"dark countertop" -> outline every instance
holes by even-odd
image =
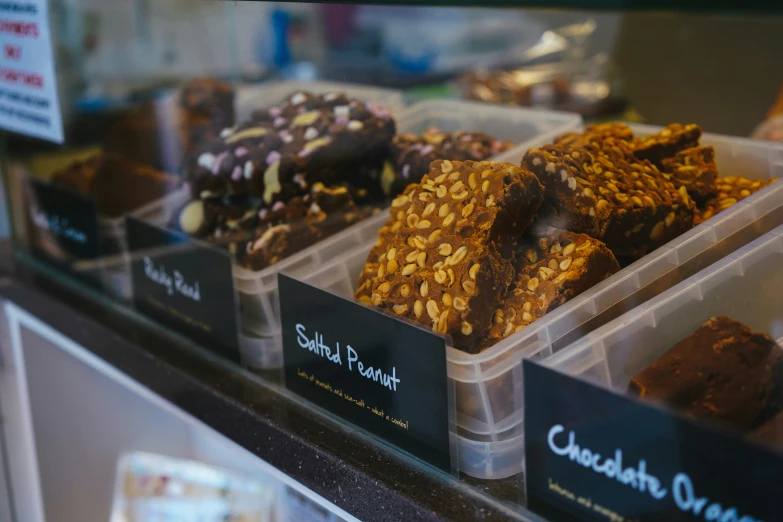
[[[0,243],[0,296],[17,304],[118,369],[339,507],[361,520],[450,520],[541,520],[512,503],[520,496],[517,479],[496,483],[471,480],[462,482],[418,463],[325,413],[306,406],[289,392],[230,362],[221,359],[195,344],[164,329],[99,294],[74,283],[60,273],[24,256],[13,264],[10,244]],[[492,495],[510,500],[506,504],[495,500]]]

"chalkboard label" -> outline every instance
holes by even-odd
[[[27,213],[31,247],[37,255],[86,279],[97,278],[98,270],[94,262],[100,255],[100,247],[98,221],[94,202],[87,197],[72,190],[54,185],[42,180],[27,177],[28,198]]]
[[[278,280],[280,296],[286,387],[344,419],[364,428],[382,439],[447,472],[453,471],[452,458],[457,453],[450,448],[450,427],[453,423],[453,396],[447,376],[446,347],[444,338],[371,308],[280,274]]]
[[[747,522],[780,520],[782,511],[778,496],[783,487],[783,460],[781,456],[726,432],[713,430],[709,427],[637,400],[568,376],[525,360],[523,364],[525,396],[525,450],[528,505],[534,511],[555,520],[637,522],[693,522],[702,521]]]
[[[131,270],[134,306],[142,313],[192,338],[201,344],[235,360],[239,358],[237,331],[237,304],[233,285],[232,260],[228,253],[215,247],[193,239],[180,232],[162,229],[128,215],[126,219],[127,240],[131,258]]]

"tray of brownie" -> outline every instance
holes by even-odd
[[[502,108],[486,104],[444,100],[432,100],[418,103],[395,115],[396,133],[387,140],[389,147],[380,170],[376,169],[372,175],[360,175],[350,180],[351,194],[357,202],[357,211],[351,207],[350,220],[341,218],[339,211],[333,215],[345,229],[324,241],[325,236],[314,231],[300,237],[307,244],[323,240],[307,249],[296,245],[278,258],[251,263],[240,253],[235,279],[241,305],[242,329],[241,343],[247,364],[264,369],[281,363],[280,325],[276,278],[279,271],[295,274],[310,271],[353,248],[375,238],[377,231],[386,219],[387,209],[376,215],[360,213],[367,202],[377,209],[399,193],[410,183],[418,182],[428,172],[430,163],[439,158],[452,158],[456,160],[484,160],[511,153],[521,158],[523,151],[534,144],[551,140],[556,135],[581,128],[581,119],[573,114],[512,108]],[[263,227],[268,235],[267,248],[280,248],[281,238],[274,236],[271,228]],[[283,201],[271,205],[268,216],[275,216],[292,205]],[[367,146],[358,144],[351,154],[359,155],[359,150],[370,150]],[[337,103],[323,98],[329,94],[319,97],[326,104]]]
[[[236,257],[236,276],[241,298],[243,287],[262,285],[257,272],[373,214],[371,209],[382,201],[379,179],[395,127],[392,114],[400,111],[405,104],[399,91],[328,82],[282,82],[234,86],[212,78],[195,78],[173,92],[140,105],[111,130],[105,148],[113,154],[134,158],[156,168],[181,174],[190,197],[177,198],[174,218],[163,224],[226,248]],[[243,311],[253,311],[254,302],[247,305],[241,300]],[[114,284],[128,283],[119,279]]]
[[[142,102],[126,113],[107,130],[105,141],[74,161],[74,155],[68,155],[70,160],[52,173],[37,172],[34,168],[26,169],[35,175],[49,179],[52,184],[83,194],[94,201],[98,219],[101,257],[90,263],[82,263],[84,269],[95,269],[99,274],[104,290],[115,298],[129,301],[132,297],[124,220],[127,214],[161,227],[167,227],[190,195],[180,173],[183,158],[187,151],[234,122],[234,88],[229,84],[210,78],[198,78],[188,82],[180,88],[159,97]]]
[[[559,370],[672,409],[690,417],[732,430],[750,439],[780,448],[783,444],[783,351],[780,344],[783,339],[783,302],[779,296],[783,281],[783,225],[642,305],[596,330],[549,359],[544,364]]]
[[[455,381],[461,471],[480,478],[501,478],[522,472],[523,444],[522,358],[545,359],[583,335],[672,286],[783,222],[783,183],[773,183],[783,172],[783,147],[766,142],[704,134],[695,126],[672,125],[665,128],[613,124],[589,127],[587,131],[559,136],[556,144],[533,148],[526,153],[520,169],[506,163],[502,192],[493,185],[500,163],[436,162],[421,183],[409,186],[392,204],[390,215],[376,237],[302,277],[304,281],[391,311],[451,336],[453,348],[448,351],[449,375]],[[515,229],[503,225],[503,213],[487,218],[483,209],[500,207],[514,214]],[[513,180],[522,180],[528,200],[521,206],[514,202]]]
[[[502,160],[517,164],[527,149],[537,144],[549,143],[566,129],[575,130],[581,128],[582,122],[579,116],[571,113],[502,107],[484,103],[453,100],[427,100],[415,104],[407,108],[398,118],[398,133],[392,145],[392,162],[394,169],[386,172],[388,177],[383,181],[387,192],[396,197],[409,183],[418,183],[429,170],[430,163],[438,159],[482,161],[488,159]]]
[[[47,179],[51,185],[75,192],[94,201],[97,217],[100,257],[92,261],[81,261],[79,269],[96,273],[106,293],[118,299],[129,300],[131,296],[126,256],[127,246],[125,241],[124,216],[130,215],[147,220],[160,226],[166,226],[178,207],[187,197],[180,178],[110,152],[92,150],[76,157],[70,156],[65,165],[50,173],[40,172],[34,167],[22,169],[33,176]]]
[[[400,97],[389,96],[390,91],[328,83],[300,84],[284,83],[288,88],[295,88],[272,102],[273,95],[284,92],[281,84],[253,89],[243,103],[258,104],[248,118],[226,129],[194,151],[186,161],[185,170],[192,198],[179,212],[176,227],[191,235],[227,248],[235,258],[234,278],[240,304],[242,328],[240,343],[246,364],[263,368],[279,367],[280,351],[269,349],[263,338],[264,329],[270,319],[277,325],[276,273],[280,270],[293,270],[337,253],[343,246],[356,244],[353,236],[361,235],[364,224],[385,201],[380,181],[389,153],[389,147],[396,130],[394,113],[399,110]],[[376,101],[391,100],[395,105],[394,112]],[[331,239],[324,251],[314,247],[327,238]],[[352,98],[346,92],[363,94],[367,99]],[[350,228],[361,222],[359,229]]]

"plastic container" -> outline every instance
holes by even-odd
[[[251,271],[237,265],[234,266],[234,278],[240,304],[241,331],[239,338],[243,364],[261,369],[278,368],[282,365],[282,350],[279,338],[280,329],[279,308],[277,296],[277,272],[284,270],[294,271],[300,266],[316,266],[324,260],[316,245],[292,256],[262,271]],[[237,122],[247,118],[256,110],[268,107],[278,103],[295,92],[306,91],[318,94],[337,92],[388,108],[396,119],[405,107],[404,97],[400,91],[373,87],[356,84],[318,81],[282,81],[253,85],[246,85],[238,87],[236,100]],[[346,230],[319,244],[336,241],[335,250],[326,246],[328,255],[332,255],[341,248],[348,248],[365,239],[362,226],[366,221],[358,225],[357,234]]]
[[[503,478],[521,472],[523,455],[522,424],[524,403],[521,361],[524,357],[543,361],[578,338],[658,294],[743,246],[783,222],[783,182],[777,182],[745,199],[641,259],[517,333],[479,354],[469,354],[453,349],[448,350],[449,374],[456,385],[458,438],[460,445],[460,471],[478,478],[491,479]],[[707,134],[701,142],[715,146],[719,169],[724,175],[737,174],[758,179],[783,176],[783,146],[765,142]],[[353,292],[358,273],[375,238],[302,278],[306,282],[349,295]],[[638,136],[656,131],[657,127],[633,126]]]
[[[254,272],[234,264],[234,285],[239,297],[241,330],[239,338],[242,363],[252,368],[271,369],[282,367],[282,347],[279,302],[277,287],[277,273],[282,272],[295,275],[311,271],[333,259],[341,257],[342,253],[376,240],[377,232],[387,218],[387,211],[380,212],[338,233],[263,270]]]
[[[163,227],[169,224],[173,218],[173,213],[181,207],[190,197],[189,192],[184,186],[161,198],[151,202],[133,211],[129,215],[141,220]],[[111,253],[127,251],[127,246],[125,234],[125,216],[115,218],[99,217],[99,231],[106,245],[104,250]]]
[[[177,520],[183,522],[217,522],[227,520],[252,520],[258,522],[270,522],[274,519],[273,514],[276,490],[272,484],[244,477],[235,473],[193,461],[176,459],[161,455],[139,452],[124,455],[118,460],[111,517],[111,522],[144,522],[161,520]]]
[[[282,345],[282,336],[262,337],[254,337],[239,333],[238,340],[241,361],[247,366],[258,369],[277,369],[282,368],[283,364]]]
[[[127,301],[132,300],[132,293],[129,261],[127,257],[128,248],[125,231],[125,217],[112,218],[99,217],[98,224],[102,251],[107,255],[99,259],[100,277],[104,291],[116,298]],[[143,206],[128,214],[162,228],[166,228],[172,221],[174,212],[182,206],[190,197],[189,192],[183,187],[176,191]]]
[[[268,352],[282,349],[279,307],[277,292],[277,273],[284,271],[294,275],[311,272],[332,259],[341,259],[341,254],[357,246],[375,243],[377,231],[388,217],[388,210],[384,209],[379,214],[261,271],[254,272],[237,266],[234,270],[235,287],[239,295],[241,323],[243,363],[251,367],[268,369],[282,365],[282,355]],[[551,141],[556,135],[581,128],[581,117],[568,113],[505,107],[481,103],[450,100],[434,100],[420,102],[406,109],[396,117],[398,132],[423,133],[430,125],[449,132],[461,130],[485,132],[497,138],[511,141],[515,146],[498,157],[513,159],[517,164],[528,147]],[[267,366],[272,361],[278,366]],[[350,285],[343,289],[350,292]],[[365,262],[363,257],[359,267]]]
[[[653,299],[605,325],[571,345],[547,361],[546,365],[568,374],[579,376],[622,392],[626,390],[630,379],[698,328],[711,317],[723,315],[744,323],[754,332],[767,333],[780,342],[783,338],[783,300],[779,297],[783,283],[783,225],[684,281]]]
[[[241,121],[249,117],[254,110],[267,108],[278,103],[290,95],[299,91],[305,91],[320,95],[332,92],[343,93],[350,97],[373,103],[390,110],[395,117],[406,105],[401,91],[379,88],[357,84],[317,81],[310,82],[304,81],[283,81],[249,85],[242,85],[237,88],[235,101],[237,121]]]
[[[453,132],[461,130],[470,132],[477,131],[484,132],[495,138],[510,141],[515,146],[491,159],[519,164],[523,155],[529,148],[553,141],[554,137],[565,132],[581,129],[583,121],[579,115],[565,112],[537,110],[476,102],[455,100],[427,100],[415,104],[407,108],[398,118],[398,133],[410,133],[419,134],[425,131],[428,127],[433,126],[442,131]]]

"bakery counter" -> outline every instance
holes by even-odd
[[[604,124],[556,137],[556,143],[530,148],[521,159],[512,152],[499,158],[510,163],[434,161],[429,174],[393,201],[385,223],[374,236],[301,276],[306,283],[362,302],[451,337],[447,358],[449,378],[455,383],[460,471],[479,479],[498,480],[524,472],[524,359],[546,361],[583,335],[721,259],[781,223],[780,147],[768,143],[701,133],[696,125],[671,125],[663,129],[640,125]],[[514,227],[504,226],[504,215],[511,215]]]
[[[10,243],[2,244],[0,291],[2,299],[22,309],[151,391],[172,406],[215,430],[356,518],[363,520],[540,520],[519,506],[494,500],[492,490],[474,488],[447,475],[434,471],[387,447],[382,447],[368,437],[322,412],[307,407],[284,389],[219,357],[115,303],[101,294],[71,280],[63,278],[47,266],[20,253],[14,264]],[[496,493],[512,501],[519,501],[519,488],[513,486],[510,491]]]
[[[433,159],[484,160],[504,156],[517,163],[528,147],[581,127],[581,118],[574,114],[503,107],[456,100],[430,100],[407,107],[403,93],[385,88],[322,81],[304,82],[287,81],[258,84],[229,84],[213,78],[197,78],[139,104],[116,121],[90,147],[76,148],[70,143],[63,149],[32,154],[8,141],[8,181],[15,211],[21,243],[92,279],[114,298],[130,303],[135,299],[131,272],[133,255],[153,232],[137,233],[134,249],[125,217],[171,233],[173,243],[191,242],[221,250],[231,257],[231,280],[222,282],[237,293],[242,363],[259,370],[278,369],[281,365],[279,304],[276,278],[279,271],[308,271],[374,235],[378,226],[374,219],[408,183],[419,181]],[[45,220],[27,215],[32,207],[41,207],[47,215],[68,216],[72,222],[94,212],[97,223],[84,220],[82,232],[97,236],[84,247],[59,245]],[[73,204],[61,204],[68,197]]]

